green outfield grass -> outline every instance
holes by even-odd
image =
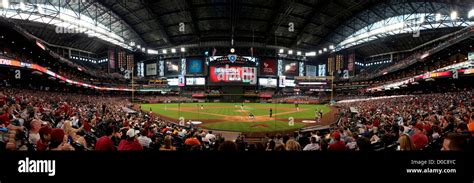
[[[182,104],[142,104],[141,107],[144,111],[151,111],[159,115],[169,118],[177,120],[180,116],[185,118],[185,121],[202,121],[203,123],[201,127],[209,129],[245,132],[258,132],[281,131],[296,129],[306,126],[300,121],[304,120],[313,120],[315,116],[315,110],[321,109],[325,115],[327,113],[332,109],[325,105],[315,105],[299,104],[300,111],[297,111],[294,104],[271,104],[249,103],[244,103],[244,111],[241,110],[242,103],[184,103]],[[288,119],[291,117],[295,118],[295,122],[293,126],[289,126]],[[255,114],[255,119],[251,121],[248,117],[249,113]],[[270,107],[273,111],[273,118],[269,118],[269,113]]]

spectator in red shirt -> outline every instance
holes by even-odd
[[[330,144],[328,148],[328,151],[343,151],[347,150],[344,142],[340,141],[340,137],[341,139],[339,132],[335,132],[332,134],[334,141],[334,143]]]
[[[129,129],[126,134],[127,135],[127,139],[126,140],[122,140],[119,145],[118,148],[119,151],[139,151],[143,150],[143,148],[137,139],[137,135],[141,132],[140,131],[133,129]]]
[[[50,142],[51,138],[51,134],[52,130],[49,126],[44,126],[39,130],[40,140],[38,140],[36,144],[37,150],[38,151],[46,151]]]
[[[378,117],[374,119],[373,125],[374,127],[378,127],[380,124],[379,118]]]
[[[7,109],[5,108],[1,110],[0,111],[0,125],[4,125],[6,128],[10,123],[9,114]]]
[[[188,138],[185,140],[185,145],[193,147],[191,146],[197,146],[201,145],[200,141],[197,139],[196,134],[195,136]]]
[[[89,121],[84,121],[83,124],[83,128],[86,132],[90,132],[91,130],[91,124],[90,126]]]
[[[115,147],[113,142],[111,139],[115,133],[115,130],[113,126],[108,126],[106,130],[106,134],[98,139],[95,146],[95,150],[98,151],[114,151],[115,149]]]
[[[417,123],[415,126],[415,133],[412,137],[413,142],[415,145],[416,150],[419,150],[425,147],[428,143],[428,138],[423,132],[424,127],[421,123]]]

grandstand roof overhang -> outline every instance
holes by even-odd
[[[119,46],[125,49],[132,50],[134,45],[145,43],[140,36],[125,20],[98,1],[70,0],[4,0],[0,9],[0,17],[13,20],[21,26],[37,37],[49,43],[56,45],[78,48],[83,50],[96,52],[109,45]]]
[[[158,49],[182,46],[219,47],[251,47],[284,48],[309,52],[316,52],[319,56],[319,50],[329,49],[331,45],[334,49],[353,48],[360,48],[364,54],[370,55],[376,53],[409,48],[411,44],[416,45],[432,37],[454,31],[459,26],[464,26],[469,23],[468,12],[473,8],[471,0],[441,0],[428,2],[419,0],[295,0],[288,1],[272,0],[175,0],[171,1],[162,0],[113,1],[23,0],[31,3],[57,6],[54,12],[72,10],[74,17],[89,17],[92,21],[102,25],[105,29],[123,38],[123,43],[135,49]],[[93,39],[85,39],[88,35],[82,35],[65,36],[56,34],[54,29],[46,28],[38,29],[38,25],[32,25],[32,20],[21,22],[29,31],[48,42],[90,51],[96,51],[104,48],[109,42],[98,42]],[[419,18],[419,14],[427,14],[423,26],[435,28],[423,30],[418,41],[407,38],[401,41],[407,41],[408,46],[403,48],[386,45],[383,38],[398,36],[405,37],[410,30],[401,30],[399,35],[393,32],[380,33],[381,29],[376,29],[377,25],[393,25],[394,20],[409,21]],[[458,15],[457,23],[451,24],[449,17],[452,11],[456,11]],[[438,12],[443,16],[438,26],[431,21]],[[376,44],[369,48],[363,47],[364,40]],[[15,5],[18,11],[19,0],[11,0],[10,5]],[[364,29],[370,35],[366,37],[362,36]],[[52,13],[40,17],[57,16]],[[352,35],[356,40],[350,40]],[[294,31],[289,30],[294,27]]]

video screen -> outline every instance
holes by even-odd
[[[285,87],[295,87],[296,86],[295,81],[296,80],[292,80],[286,79],[285,82]]]
[[[186,86],[200,86],[205,85],[205,78],[201,77],[197,78],[188,78],[190,77],[186,78]]]
[[[204,63],[203,59],[199,58],[189,58],[191,59],[187,59],[186,64],[187,62],[186,70],[186,74],[191,74],[189,75],[198,74],[203,74],[204,72]]]
[[[306,76],[317,76],[317,66],[313,65],[306,65]]]
[[[165,75],[168,76],[176,76],[181,74],[180,71],[180,60],[166,60],[165,63],[166,64],[165,69]]]
[[[155,63],[151,64],[147,64],[146,67],[146,76],[152,76],[157,75],[157,64]]]
[[[298,62],[296,61],[284,61],[283,64],[283,75],[288,76],[298,76],[299,73],[297,72],[299,71],[298,68]]]
[[[276,75],[277,73],[277,63],[275,59],[263,59],[260,63],[260,75]]]
[[[259,84],[260,86],[269,87],[277,87],[277,79],[275,78],[259,78]]]
[[[223,83],[244,84],[255,85],[257,81],[257,71],[255,67],[230,66],[226,65],[227,66],[211,66],[210,69],[210,82],[213,83],[220,83],[225,84]]]
[[[172,79],[167,79],[167,82],[169,86],[178,86],[179,80],[178,82],[178,78],[170,78]]]

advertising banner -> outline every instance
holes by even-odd
[[[317,76],[317,66],[311,65],[306,65],[306,76]]]
[[[202,74],[204,69],[203,59],[192,58],[187,60],[187,74]]]
[[[283,64],[283,75],[288,76],[298,76],[299,74],[298,62],[296,61],[284,61]]]
[[[286,76],[279,76],[279,87],[283,87],[282,88],[286,87],[286,81],[285,83],[286,79]]]
[[[260,75],[276,75],[277,73],[277,63],[275,59],[263,59],[260,63]]]
[[[185,82],[185,77],[183,76],[179,76],[178,79],[178,83],[179,81],[178,86],[183,87],[184,87],[186,83]]]
[[[180,69],[180,60],[166,60],[165,63],[165,75],[168,76],[177,76],[181,74]]]
[[[273,78],[259,78],[259,84],[260,86],[269,87],[276,87],[277,85],[277,79]]]
[[[155,63],[151,64],[147,64],[146,67],[146,76],[153,76],[157,75],[157,64]]]

